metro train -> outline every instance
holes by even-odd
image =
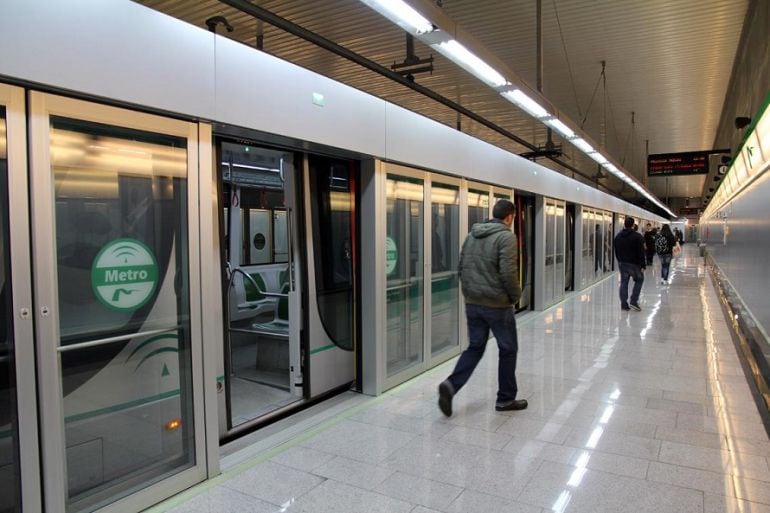
[[[503,197],[515,202],[522,296],[518,311],[546,308],[614,271],[611,240],[625,214],[659,222],[655,215],[416,114],[277,59],[126,1],[109,6],[72,7],[58,19],[44,19],[46,37],[34,38],[0,19],[0,29],[19,42],[20,51],[0,63],[0,225],[2,236],[0,259],[0,511],[34,511],[37,500],[49,511],[124,511],[143,508],[218,472],[218,445],[330,394],[351,389],[376,395],[460,353],[465,336],[457,265],[461,243],[473,224],[489,217],[494,202]],[[69,21],[112,30],[101,58],[90,51],[60,67],[56,56],[92,44],[65,37]],[[36,18],[38,7],[19,1],[10,5],[18,20]],[[320,90],[329,100],[324,107],[305,101]],[[201,76],[209,71],[216,78],[217,91]],[[170,32],[176,39],[175,52],[165,51]],[[136,80],[150,82],[157,88],[135,88]],[[43,60],[31,68],[24,61],[33,55]],[[118,41],[137,41],[137,47],[118,47]],[[148,32],[148,20],[166,29]],[[190,66],[200,82],[190,86]],[[38,46],[58,41],[39,54]]]

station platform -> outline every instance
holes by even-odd
[[[519,318],[519,356],[517,375],[521,397],[530,401],[528,410],[502,413],[494,412],[497,360],[494,340],[468,385],[455,396],[453,417],[445,418],[437,408],[437,385],[449,374],[455,359],[376,398],[351,394],[349,406],[343,402],[334,415],[257,452],[245,446],[242,457],[220,475],[148,511],[181,513],[344,512],[421,513],[528,512],[770,512],[770,442],[740,361],[732,335],[710,277],[694,246],[685,244],[683,256],[673,262],[670,285],[659,285],[659,263],[647,271],[639,311],[621,311],[617,295],[617,273],[545,311]]]

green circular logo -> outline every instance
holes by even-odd
[[[133,311],[144,305],[150,298],[156,289],[158,280],[158,267],[154,256],[149,248],[141,242],[133,239],[121,238],[112,241],[102,248],[92,264],[91,275],[92,288],[98,300],[108,308],[119,311]]]
[[[386,274],[389,275],[395,270],[398,260],[398,253],[397,246],[394,240],[390,237],[386,237]]]

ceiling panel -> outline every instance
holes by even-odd
[[[612,157],[644,181],[647,144],[650,154],[708,149],[713,141],[749,0],[543,0],[544,62],[544,95],[577,123],[584,120],[584,128]],[[404,32],[358,0],[266,0],[254,3],[387,67],[405,58]],[[528,83],[535,85],[535,2],[528,0],[442,0],[444,11]],[[451,126],[457,125],[457,113],[415,92],[269,25],[263,26],[265,51],[386,99]],[[536,145],[545,143],[546,129],[457,66],[416,41],[416,53],[422,57],[434,53],[434,74],[417,76],[417,81]],[[202,27],[208,17],[223,14],[236,29],[232,34],[220,32],[252,46],[256,45],[257,21],[214,0],[140,0],[143,4]],[[524,147],[485,127],[463,117],[460,129],[516,153],[527,151]],[[681,177],[669,180],[668,193],[673,196],[698,196],[703,183],[703,177]],[[580,168],[586,176],[597,176],[596,164],[566,143],[564,160]],[[666,187],[653,177],[648,186],[660,197],[665,197]],[[601,182],[619,191],[621,182],[607,177]],[[603,59],[606,63],[606,87],[599,81]],[[555,164],[548,166],[572,174]]]

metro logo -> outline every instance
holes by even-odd
[[[158,268],[154,256],[148,247],[139,241],[132,239],[118,239],[108,243],[99,253],[92,264],[91,277],[92,288],[98,300],[109,309],[120,311],[133,311],[144,305],[150,298],[156,289],[158,280]]]
[[[122,284],[149,281],[154,281],[157,277],[156,269],[152,266],[141,266],[145,268],[138,268],[138,267],[126,270],[121,268],[105,269],[101,269],[98,271],[103,271],[103,283],[118,283]]]

